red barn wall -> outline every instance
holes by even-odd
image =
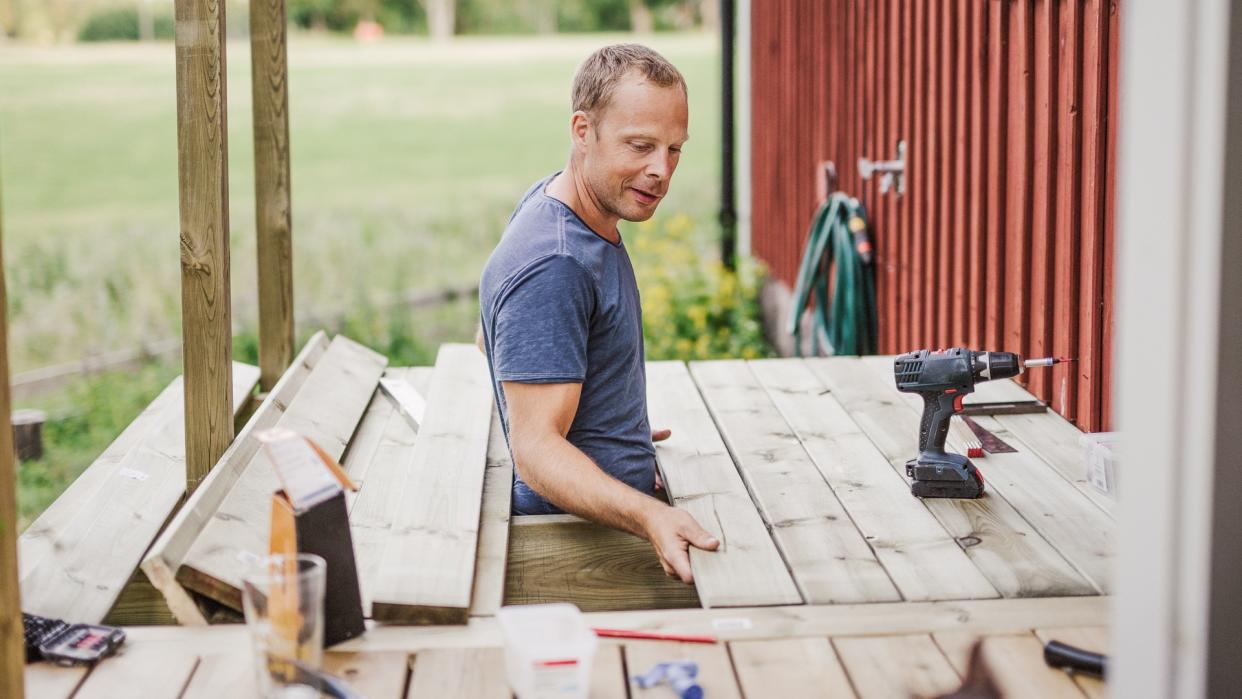
[[[752,249],[778,279],[792,286],[818,195],[816,176],[823,160],[836,163],[840,189],[861,199],[870,214],[877,254],[877,287],[882,352],[895,353],[915,348],[960,346],[1021,352],[1026,356],[1073,355],[1079,362],[1025,375],[1030,390],[1087,431],[1101,430],[1110,423],[1115,144],[1118,22],[1116,3],[1103,0],[771,0],[751,4],[751,133]],[[863,181],[858,172],[858,158],[891,159],[902,139],[907,143],[905,194],[880,194],[878,177]]]

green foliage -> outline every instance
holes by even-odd
[[[771,356],[772,352],[764,336],[758,294],[762,279],[762,269],[751,259],[739,260],[737,271],[727,270],[713,254],[703,254],[709,242],[716,240],[713,227],[696,228],[693,218],[679,213],[658,226],[652,220],[639,225],[632,249],[642,299],[646,356],[649,360],[672,359],[755,358]]]
[[[137,8],[132,5],[105,8],[91,14],[79,30],[78,40],[85,42],[110,41],[137,41],[140,37],[139,18]],[[172,39],[174,32],[174,19],[169,11],[155,13],[153,20],[154,39]]]

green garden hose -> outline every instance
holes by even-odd
[[[801,356],[801,319],[814,294],[814,334],[812,339],[813,353],[818,354],[821,348],[835,355],[856,355],[873,354],[878,350],[877,329],[878,324],[875,300],[875,275],[871,245],[868,235],[865,209],[858,200],[838,192],[832,194],[816,213],[812,223],[794,291],[794,302],[787,329],[793,335],[796,355]],[[830,278],[833,283],[829,294]]]

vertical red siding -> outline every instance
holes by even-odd
[[[1085,429],[1104,429],[1109,417],[1116,92],[1117,14],[1115,0],[775,0],[752,4],[752,248],[779,279],[792,283],[816,200],[816,169],[824,159],[836,162],[841,189],[861,198],[871,215],[876,248],[881,350],[894,353],[915,347],[961,345],[1017,351],[1027,355],[1074,355],[1080,362],[1029,375],[1031,390]],[[878,179],[863,181],[858,174],[857,158],[890,159],[902,139],[907,143],[905,195],[879,194]]]

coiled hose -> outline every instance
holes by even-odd
[[[813,354],[818,354],[821,348],[835,355],[855,355],[874,354],[878,349],[877,331],[878,323],[875,299],[875,275],[871,243],[868,235],[865,209],[857,199],[836,191],[818,210],[812,222],[794,290],[794,302],[787,329],[793,336],[797,355],[802,356],[801,319],[814,293],[814,334],[812,340]]]

